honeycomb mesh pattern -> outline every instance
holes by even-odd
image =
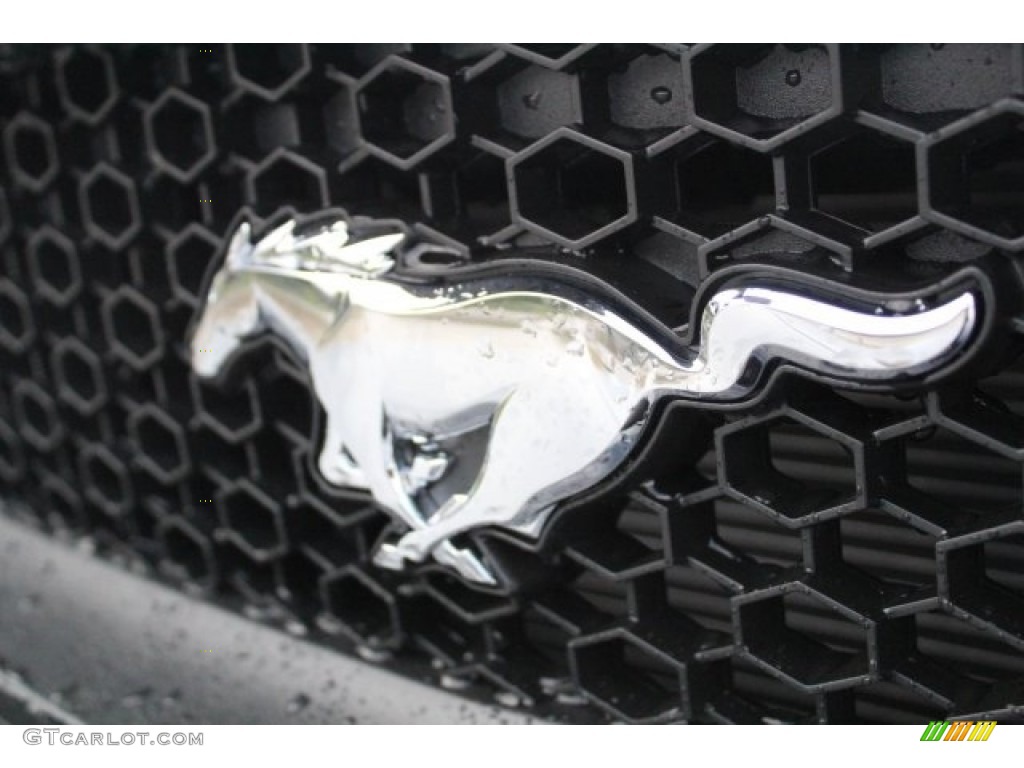
[[[396,574],[372,568],[368,555],[389,521],[365,496],[328,488],[311,469],[316,409],[305,370],[280,346],[267,342],[237,390],[223,392],[191,376],[184,342],[203,279],[238,211],[263,219],[286,207],[305,213],[331,206],[413,221],[422,235],[481,261],[507,245],[551,246],[582,261],[597,253],[654,266],[679,295],[728,264],[766,259],[836,277],[882,268],[892,276],[941,274],[948,266],[989,259],[1018,262],[1024,243],[1024,55],[1016,45],[761,46],[451,45],[0,47],[0,490],[56,535],[83,537],[163,578],[291,631],[460,692],[571,721],[816,722],[916,722],[945,718],[1014,720],[1024,711],[1024,368],[1012,361],[970,383],[907,396],[858,396],[792,377],[760,405],[728,414],[677,404],[669,408],[659,466],[622,490],[559,516],[559,550],[530,555],[550,578],[512,598],[479,593],[438,572]],[[1004,316],[997,322],[1024,335],[1024,317]]]

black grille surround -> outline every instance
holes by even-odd
[[[0,491],[26,518],[62,537],[89,537],[102,553],[283,629],[471,696],[572,722],[920,722],[939,718],[1021,720],[1024,702],[1024,366],[1017,360],[1024,320],[1012,302],[991,309],[1004,343],[969,373],[930,390],[884,395],[837,390],[789,373],[759,403],[731,412],[673,403],[644,468],[598,499],[571,506],[554,521],[556,541],[536,554],[483,534],[476,543],[509,552],[542,577],[511,598],[476,592],[435,569],[396,575],[370,566],[369,554],[389,521],[365,496],[331,489],[311,470],[318,419],[305,370],[269,339],[235,391],[221,391],[191,376],[184,341],[205,277],[239,211],[259,222],[288,208],[303,214],[329,207],[413,221],[422,236],[457,249],[469,262],[491,260],[509,246],[547,249],[603,275],[658,270],[660,318],[678,327],[693,289],[723,268],[746,264],[781,265],[835,285],[866,284],[882,290],[937,281],[969,263],[993,271],[1011,296],[1020,293],[1024,228],[1024,49],[1018,45],[640,45],[555,45],[5,46],[0,52]]]

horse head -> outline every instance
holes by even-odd
[[[373,279],[391,270],[395,264],[394,251],[406,238],[406,233],[395,225],[388,224],[350,228],[348,222],[334,217],[319,225],[309,225],[296,232],[296,221],[289,220],[253,242],[250,223],[242,221],[231,238],[222,265],[213,276],[192,336],[190,354],[194,370],[202,378],[213,378],[220,375],[243,341],[266,329],[267,319],[261,288],[262,277],[269,274],[338,273]]]
[[[251,226],[246,222],[242,222],[231,238],[224,262],[213,276],[191,339],[190,354],[193,369],[201,378],[217,377],[243,341],[260,331],[261,316],[253,279],[247,268],[252,261],[255,246],[251,240]]]

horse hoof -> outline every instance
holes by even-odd
[[[436,561],[455,570],[466,581],[484,586],[497,586],[498,583],[488,567],[471,551],[464,549],[458,549],[448,541],[439,545],[434,551],[434,557]]]
[[[332,486],[341,487],[360,488],[365,489],[367,486],[364,476],[360,473],[352,472],[344,468],[331,463],[321,463],[319,466],[320,473],[325,480]]]
[[[387,543],[382,543],[376,552],[373,557],[373,562],[376,566],[390,570],[394,570],[398,571],[403,570],[405,562],[405,557],[401,550],[393,544]]]

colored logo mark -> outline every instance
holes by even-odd
[[[932,721],[928,725],[921,737],[920,741],[987,741],[996,725],[996,721]]]

